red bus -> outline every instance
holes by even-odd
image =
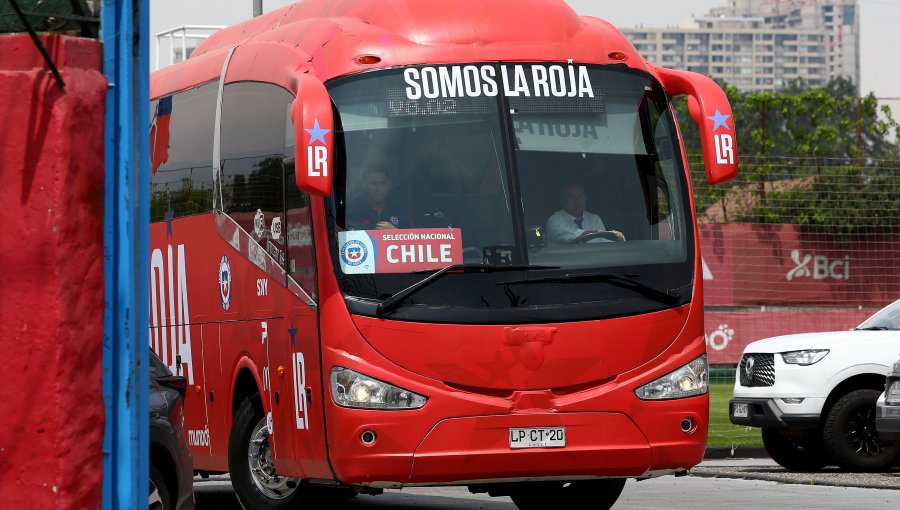
[[[283,508],[314,498],[336,498],[414,485],[463,485],[476,492],[511,496],[521,509],[592,499],[600,509],[613,505],[627,479],[686,473],[705,454],[708,414],[708,368],[704,339],[699,247],[688,172],[670,98],[687,94],[692,118],[700,127],[708,181],[725,182],[738,172],[730,106],[721,89],[705,76],[650,66],[615,28],[600,19],[579,16],[558,0],[346,0],[308,0],[220,31],[202,44],[187,61],[154,73],[151,79],[151,346],[189,384],[184,413],[196,470],[228,473],[244,508]]]

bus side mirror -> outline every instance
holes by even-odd
[[[312,195],[328,196],[332,193],[333,181],[334,123],[331,99],[323,83],[317,77],[302,73],[298,78],[297,94],[290,113],[294,127],[295,167],[296,182],[299,189]]]
[[[711,79],[699,73],[655,67],[655,71],[668,95],[672,97],[683,95],[688,95],[688,108],[693,119],[699,129],[707,179],[710,184],[718,184],[734,179],[738,172],[738,162],[735,127],[729,102],[723,90]]]

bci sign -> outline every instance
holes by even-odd
[[[830,259],[827,256],[808,253],[803,254],[797,249],[791,250],[791,259],[796,266],[786,274],[786,280],[790,281],[801,278],[812,278],[815,280],[825,280],[829,279],[838,280],[848,280],[850,276],[850,255],[845,255],[841,258],[836,258]]]

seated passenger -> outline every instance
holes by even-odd
[[[578,243],[581,238],[586,242],[609,242],[613,240],[600,237],[591,238],[595,233],[607,231],[624,242],[625,237],[621,232],[614,230],[607,230],[599,215],[586,211],[587,197],[584,187],[579,184],[571,184],[564,188],[562,199],[562,209],[554,213],[547,221],[547,237],[550,243],[559,244]]]
[[[363,180],[365,196],[347,205],[347,230],[365,230],[411,228],[413,224],[390,200],[392,185],[390,178],[384,170],[375,169],[367,172]]]

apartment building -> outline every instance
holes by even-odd
[[[834,77],[845,76],[859,86],[860,71],[859,40],[859,8],[857,0],[729,0],[727,6],[713,9],[705,16],[693,19],[692,26],[675,28],[626,28],[622,30],[641,54],[651,62],[663,66],[699,72],[749,91],[776,90],[798,81],[814,86],[822,86]]]

